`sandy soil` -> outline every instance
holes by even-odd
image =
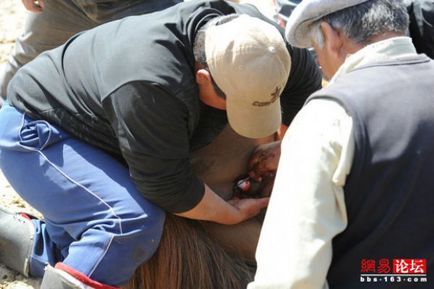
[[[12,52],[15,44],[15,39],[22,30],[24,23],[24,19],[27,12],[26,11],[19,0],[0,0],[0,64],[4,63]],[[7,181],[0,170],[0,205],[14,211],[22,211],[34,214],[39,214],[27,204],[16,194]],[[0,289],[38,289],[40,281],[35,279],[29,279],[8,269],[0,263]],[[271,4],[273,0],[246,0],[238,2],[249,2],[256,5],[268,16],[273,15],[273,10]]]
[[[7,59],[9,54],[13,51],[15,43],[15,39],[19,34],[22,29],[26,12],[19,1],[15,0],[0,0],[0,63],[4,63]],[[24,289],[39,288],[39,281],[34,279],[28,279],[8,269],[2,265],[0,265],[0,289]],[[11,210],[31,212],[35,212],[32,208],[24,202],[16,194],[5,179],[1,171],[0,172],[0,206],[5,207]]]

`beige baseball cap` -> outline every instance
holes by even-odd
[[[284,40],[277,28],[263,20],[245,15],[241,15],[228,22],[209,27],[205,33],[205,49],[206,59],[211,75],[216,83],[226,96],[226,107],[229,124],[240,135],[252,138],[258,138],[271,135],[277,131],[281,123],[281,111],[279,98],[287,82],[291,66],[291,59]]]

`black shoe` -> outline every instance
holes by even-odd
[[[30,218],[23,214],[19,214],[8,211],[0,207],[0,262],[12,269],[22,274],[27,277],[29,276],[29,270],[30,260],[34,239],[34,226]]]

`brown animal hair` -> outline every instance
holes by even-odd
[[[252,281],[255,269],[255,265],[249,263],[240,257],[230,255],[215,241],[208,236],[202,226],[201,222],[178,217],[171,214],[167,214],[165,226],[159,248],[150,261],[139,267],[126,289],[245,289],[250,281]]]

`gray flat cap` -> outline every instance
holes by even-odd
[[[303,0],[293,11],[288,20],[286,28],[286,37],[289,43],[295,47],[306,48],[311,47],[311,41],[309,33],[309,25],[325,16],[333,13],[337,11],[369,1],[370,0]]]

